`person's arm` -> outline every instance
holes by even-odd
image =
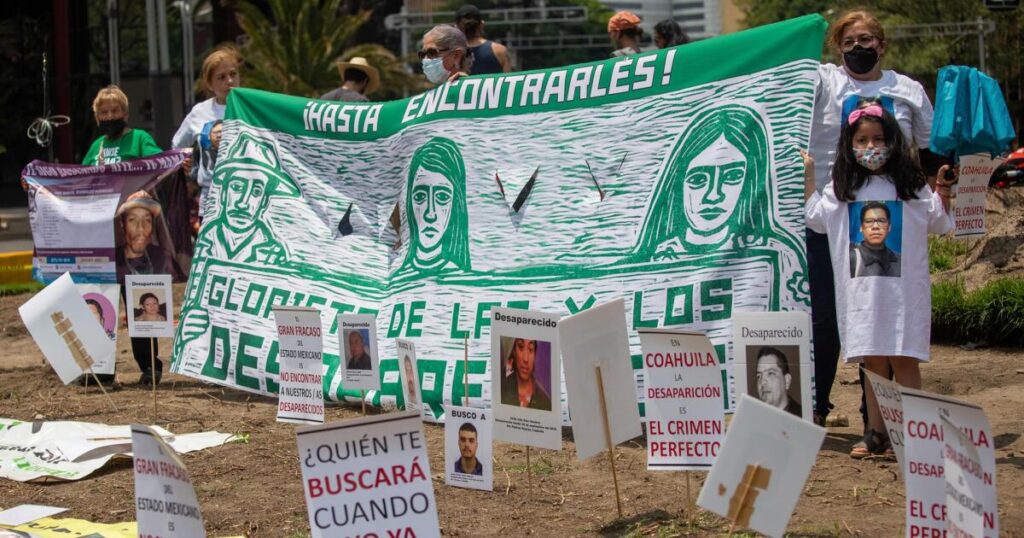
[[[935,192],[941,201],[944,212],[948,214],[950,210],[952,194],[952,190],[955,180],[945,180],[945,174],[953,169],[948,165],[944,165],[937,171]],[[935,232],[939,234],[944,232]]]
[[[804,170],[804,194],[805,202],[810,199],[816,190],[815,175],[815,171],[814,169],[815,163],[809,152],[802,149],[799,150],[803,162]]]
[[[498,60],[504,73],[508,73],[512,71],[511,62],[508,55],[508,50],[506,46],[492,41],[492,51]]]

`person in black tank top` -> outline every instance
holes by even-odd
[[[486,39],[483,34],[484,23],[480,12],[475,6],[466,4],[456,11],[456,26],[465,34],[473,60],[470,75],[505,73],[511,71],[511,64],[508,54],[508,50],[505,46]]]

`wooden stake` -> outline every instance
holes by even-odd
[[[694,504],[691,492],[691,471],[685,471],[686,479],[686,484],[687,506],[686,510],[687,514],[687,520],[691,526],[693,521]]]
[[[527,497],[529,498],[532,491],[532,469],[530,461],[530,447],[528,444],[526,447],[526,461],[528,484],[528,488]]]
[[[97,384],[115,412],[119,412],[118,408],[114,403],[112,399],[107,392],[96,376],[91,367],[87,372],[92,375]]]
[[[361,399],[362,413],[365,417],[366,413],[365,392],[365,391],[366,390],[362,390],[360,391],[361,395]]]
[[[739,500],[737,504],[737,508],[731,518],[730,528],[728,532],[730,537],[734,532],[738,521],[747,504],[747,499],[760,469],[760,464],[755,464],[749,467],[749,473],[745,472],[744,476],[749,477],[739,485],[741,491]]]
[[[157,383],[156,356],[156,338],[150,338],[151,348],[151,375],[152,389],[153,411],[153,420],[152,422],[155,426],[157,419],[158,412],[157,409],[157,396],[156,391]]]
[[[606,445],[609,455],[609,460],[615,493],[618,516],[621,519],[623,515],[620,492],[618,483],[614,457],[615,457],[614,446],[612,442],[605,395],[603,384],[603,379],[600,366],[596,366],[597,381],[600,405],[604,426]]]
[[[84,390],[84,394],[88,396],[89,376],[87,373],[84,377],[85,377]],[[91,372],[91,367],[90,370]]]
[[[467,408],[470,406],[469,383],[468,341],[468,335],[464,340],[464,404]]]

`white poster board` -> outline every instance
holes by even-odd
[[[116,341],[119,318],[120,296],[120,284],[75,284],[85,301],[88,308],[100,324],[106,334],[114,344],[112,351],[109,355],[94,357],[93,371],[97,374],[114,374],[116,359]]]
[[[967,402],[932,393],[900,386],[904,417],[904,451],[907,462],[904,475],[906,486],[906,537],[942,535],[946,532],[946,501],[944,471],[944,445],[940,416],[944,416],[961,429],[976,446],[982,466],[980,472],[983,483],[991,486],[994,495],[996,473],[992,431],[982,408]],[[999,535],[997,510],[993,501],[982,514],[986,537],[994,538]]]
[[[813,417],[810,351],[810,327],[808,315],[804,312],[736,312],[733,316],[733,366],[736,394],[746,394],[810,421]]]
[[[72,382],[96,362],[96,357],[113,356],[114,344],[92,314],[67,272],[22,305],[19,309],[19,313],[27,329],[62,382],[66,385]]]
[[[698,497],[698,505],[736,523],[738,527],[746,527],[772,537],[782,537],[826,434],[825,429],[747,395],[742,395],[719,455]]]
[[[419,412],[401,412],[367,417],[338,423],[301,427],[296,430],[299,459],[312,538],[332,538],[340,536],[400,536],[439,537],[440,533],[425,437]]]
[[[711,341],[705,334],[671,330],[641,329],[639,333],[644,370],[647,434],[647,470],[708,470],[713,466],[725,434],[724,399],[720,367]]]
[[[494,424],[494,439],[507,442],[555,450],[562,450],[560,386],[561,368],[559,341],[559,317],[554,314],[517,309],[495,308],[491,310],[491,396]]]
[[[642,435],[642,431],[628,339],[624,301],[617,299],[562,319],[559,324],[559,338],[566,378],[565,382],[577,455],[580,460],[585,460],[607,449],[605,426],[606,419],[613,444],[621,443]],[[607,418],[602,415],[597,373],[600,367]]]
[[[339,341],[339,347],[342,351],[341,361],[343,381],[343,387],[348,390],[380,390],[379,363],[379,350],[376,337],[377,328],[375,316],[368,314],[340,314],[338,318],[339,329],[338,333]]]
[[[963,538],[983,538],[985,534],[984,529],[984,514],[986,506],[990,512],[998,513],[994,484],[985,484],[980,454],[969,438],[945,416],[939,416],[942,426],[945,492],[946,504],[946,520],[948,536]]]
[[[959,239],[976,237],[984,235],[986,230],[986,197],[990,178],[995,169],[1004,161],[1000,158],[992,159],[986,154],[961,156],[958,180],[955,186],[956,193],[952,209],[954,225],[954,236]]]
[[[902,473],[906,475],[906,464],[903,433],[904,433],[902,400],[898,384],[862,368],[865,375],[876,397],[889,439],[895,453]]]
[[[129,275],[125,277],[128,326],[129,337],[174,338],[173,322],[174,308],[173,292],[171,275],[163,274],[161,275]]]
[[[415,346],[412,341],[400,339],[396,339],[396,348],[398,352],[399,370],[399,380],[402,388],[402,392],[405,409],[411,411],[423,411],[421,392],[419,386],[419,379]]]
[[[320,313],[316,308],[282,306],[274,305],[273,312],[278,332],[279,351],[278,360],[280,365],[277,421],[291,423],[324,423],[324,408],[323,385],[324,368],[322,356],[323,347],[322,328]]]
[[[136,517],[139,537],[181,536],[206,537],[204,522],[197,496],[186,468],[173,449],[153,430],[146,426],[131,425],[134,467]]]
[[[446,406],[445,435],[445,483],[450,486],[489,491],[493,491],[493,473],[492,456],[493,452],[491,410],[457,406]]]

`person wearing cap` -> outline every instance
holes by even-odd
[[[506,73],[511,71],[511,64],[508,54],[508,49],[503,45],[486,39],[483,33],[484,23],[479,9],[475,6],[467,4],[459,8],[456,12],[456,25],[465,35],[469,48],[469,52],[473,59],[470,75]]]
[[[299,188],[281,169],[278,155],[272,142],[260,139],[244,131],[232,145],[227,156],[217,167],[213,182],[220,188],[220,213],[211,224],[203,229],[196,241],[196,258],[202,256],[244,263],[281,264],[287,262],[287,251],[264,220],[264,215],[272,196],[299,196]]]
[[[121,294],[126,306],[126,312],[131,305],[125,295],[125,277],[129,274],[154,275],[171,273],[171,259],[163,248],[155,244],[153,238],[161,211],[161,205],[147,193],[142,190],[133,194],[118,208],[116,215],[124,240],[124,245],[116,250],[115,261],[118,282],[121,286]],[[158,384],[162,376],[163,364],[159,357],[151,358],[151,353],[158,347],[151,344],[151,338],[131,337],[131,345],[134,358],[142,374],[139,380],[140,385],[152,384],[154,373],[150,365],[156,364],[155,379]]]
[[[378,89],[380,85],[379,72],[362,57],[354,57],[347,61],[338,61],[337,66],[342,79],[342,86],[322,95],[320,99],[325,100],[355,102],[369,102],[367,95],[372,93]]]
[[[439,85],[448,82],[452,82],[463,76],[467,76],[472,67],[473,59],[469,52],[469,47],[465,36],[460,29],[449,24],[436,25],[424,35],[421,48],[418,54],[421,61],[423,73],[432,84]]]
[[[633,13],[628,11],[621,11],[614,14],[609,21],[607,27],[608,34],[617,50],[611,52],[611,57],[620,57],[639,53],[642,51],[640,47],[640,40],[643,32],[640,27],[641,19]]]

